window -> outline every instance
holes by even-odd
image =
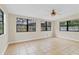
[[[17,18],[16,23],[16,31],[19,32],[35,32],[36,30],[36,22],[35,24],[34,20],[22,18]]]
[[[41,25],[41,31],[51,31],[51,22],[44,21],[46,22],[42,22]]]
[[[69,20],[71,21],[60,22],[60,31],[68,31],[75,32],[79,32],[79,20]]]
[[[4,34],[4,14],[2,10],[0,8],[0,35],[3,34]]]

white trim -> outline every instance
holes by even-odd
[[[69,39],[65,37],[56,37],[58,38],[68,40],[79,42],[79,39]]]
[[[8,43],[7,43],[3,51],[2,55],[4,55],[8,47]]]
[[[53,37],[50,37],[46,38],[42,38],[30,40],[22,40],[16,41],[8,42],[8,44],[12,44],[24,42],[32,41],[36,40],[45,39],[51,38]]]

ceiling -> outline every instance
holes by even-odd
[[[8,12],[13,14],[25,16],[34,17],[45,19],[54,20],[57,18],[64,16],[70,15],[75,13],[78,12],[79,8],[79,5],[75,4],[74,5],[68,4],[5,4],[5,5],[8,10]],[[55,9],[57,13],[57,15],[55,16],[51,16],[50,14],[52,9]]]

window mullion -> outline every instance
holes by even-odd
[[[47,30],[47,20],[46,22],[46,32]]]
[[[4,34],[4,14],[2,12],[2,18],[3,30],[2,30]]]
[[[69,21],[67,21],[67,31],[69,31]]]
[[[28,25],[29,27],[28,18],[27,21],[27,26],[26,24],[27,28],[27,33],[28,31]]]

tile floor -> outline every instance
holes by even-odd
[[[57,38],[50,38],[46,39],[36,40],[32,41],[19,43],[9,45],[5,53],[5,55],[78,55],[79,53],[79,42],[69,40]]]

